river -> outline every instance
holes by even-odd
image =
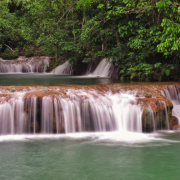
[[[167,112],[170,105],[164,105],[171,100],[176,110],[171,112],[178,116],[180,100],[179,97],[180,92],[179,84],[173,85],[175,82],[163,83],[142,83],[123,81],[107,78],[94,77],[46,74],[35,74],[31,73],[27,74],[18,73],[14,74],[8,73],[0,75],[0,163],[0,179],[7,180],[13,179],[14,180],[60,180],[129,180],[154,180],[158,179],[165,180],[176,180],[180,178],[179,165],[180,167],[180,159],[178,155],[180,144],[180,135],[179,131],[169,130],[167,123],[169,116]],[[143,133],[142,124],[142,118],[143,108],[147,111],[145,105],[149,107],[151,102],[155,105],[160,104],[156,107],[163,109],[156,112],[150,108],[150,115],[145,117],[151,118],[153,128],[149,129],[152,133],[146,132]],[[146,104],[140,107],[138,100],[148,100]],[[164,118],[160,127],[158,118]],[[162,99],[162,94],[167,98]]]
[[[11,179],[16,180],[43,180],[55,179],[82,180],[108,180],[110,179],[115,180],[119,179],[124,180],[149,180],[153,179],[170,180],[178,180],[180,176],[179,168],[180,164],[180,159],[178,155],[180,143],[180,136],[178,133],[170,132],[158,132],[160,133],[148,134],[133,134],[103,133],[86,133],[63,135],[45,135],[33,136],[29,135],[0,137],[0,179],[7,180]]]

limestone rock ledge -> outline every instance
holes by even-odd
[[[98,94],[103,95],[108,92],[112,94],[121,93],[125,92],[133,95],[137,99],[136,103],[141,107],[142,111],[142,128],[143,132],[151,132],[155,130],[170,129],[177,129],[178,121],[176,117],[172,116],[172,112],[173,106],[172,102],[166,98],[162,95],[161,91],[166,88],[167,85],[173,85],[180,86],[179,82],[175,84],[169,83],[165,84],[160,84],[137,84],[133,85],[121,84],[108,84],[94,85],[84,86],[80,85],[58,86],[31,86],[33,87],[27,86],[0,86],[0,103],[7,101],[12,98],[18,98],[18,93],[24,93],[25,103],[25,111],[27,112],[27,116],[31,116],[32,112],[28,115],[28,107],[27,102],[30,101],[31,97],[37,97],[37,114],[37,119],[40,118],[40,111],[43,97],[48,96],[53,99],[58,96],[65,98],[71,98],[71,94],[67,93],[70,89],[76,90],[77,92],[82,90],[88,93],[92,93],[92,91],[96,91],[98,97]],[[41,123],[38,119],[34,126],[33,122],[27,127],[30,127],[30,131],[32,131],[33,127],[36,126],[36,132],[39,132]],[[58,132],[64,133],[64,127],[63,123],[58,125]],[[55,121],[53,117],[52,117],[54,133],[56,130],[57,126]],[[83,100],[88,96],[80,95],[76,95]],[[15,89],[15,92],[12,92],[12,89]],[[88,130],[92,130],[90,126]],[[94,93],[93,96],[97,96]],[[62,112],[59,113],[62,114]]]

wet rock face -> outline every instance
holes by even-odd
[[[158,130],[165,130],[169,129],[169,119],[168,115],[171,111],[172,113],[172,109],[168,109],[169,108],[165,106],[164,110],[159,109],[159,111],[155,112],[152,111],[152,109],[144,109],[142,117],[142,126],[143,132],[152,132]],[[165,109],[166,107],[167,109]]]
[[[150,132],[154,131],[159,130],[169,129],[169,119],[172,113],[173,104],[168,100],[166,98],[160,97],[162,98],[146,98],[140,99],[139,98],[138,103],[140,103],[143,108],[142,123],[143,132]]]
[[[119,79],[119,67],[114,67],[114,68],[111,74],[111,78],[114,79]]]

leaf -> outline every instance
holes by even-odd
[[[136,75],[136,73],[132,73],[130,79],[133,79]]]
[[[160,62],[153,65],[155,66],[153,67],[157,68],[162,65],[161,64]]]
[[[169,69],[164,69],[164,71],[167,77],[168,75],[169,77],[170,71]]]

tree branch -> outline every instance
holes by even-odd
[[[76,2],[71,5],[73,6],[70,6],[68,10],[62,15],[56,24],[58,24],[62,19],[69,11],[69,10],[73,8],[74,4],[75,4],[79,1]]]
[[[9,48],[13,53],[15,51],[10,47],[8,45],[4,44],[5,46]]]

